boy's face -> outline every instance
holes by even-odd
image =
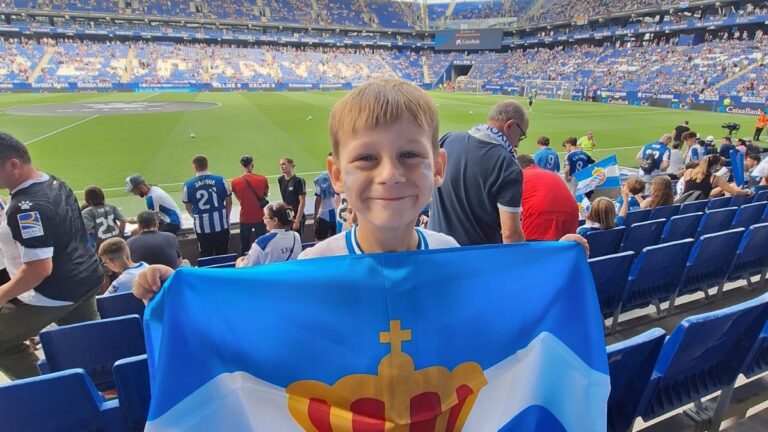
[[[122,270],[113,259],[109,259],[108,257],[104,256],[100,256],[100,258],[104,266],[106,266],[110,271],[118,273],[122,271]]]
[[[280,168],[282,174],[289,176],[293,175],[293,166],[287,161],[283,159],[281,159],[279,164]]]
[[[442,184],[447,154],[441,149],[437,156],[433,152],[430,133],[422,128],[411,118],[407,117],[389,126],[366,130],[353,134],[344,134],[340,141],[338,159],[328,157],[328,170],[335,190],[346,195],[351,208],[356,212],[359,222],[385,229],[401,228],[413,225],[420,212],[429,201],[434,188]]]

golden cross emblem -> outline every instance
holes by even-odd
[[[380,332],[380,343],[389,343],[391,346],[391,353],[401,353],[401,343],[407,341],[411,340],[411,329],[401,330],[401,324],[400,320],[390,320],[390,332]]]

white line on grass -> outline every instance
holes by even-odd
[[[77,126],[93,119],[99,117],[99,115],[95,115],[79,121],[56,130],[26,142],[25,145],[29,145],[35,142],[49,137],[53,135],[73,127]],[[136,100],[138,101],[142,101],[154,96],[159,93],[154,93]]]

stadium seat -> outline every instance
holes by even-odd
[[[665,343],[654,368],[654,372],[641,402],[639,411],[645,422],[691,403],[699,401],[706,396],[730,386],[734,383],[768,316],[768,293],[750,301],[717,311],[686,318],[677,326]],[[721,400],[726,405],[728,400]]]
[[[670,299],[677,290],[694,240],[688,239],[661,245],[645,247],[635,261],[630,272],[620,307],[620,312],[624,312],[651,304],[655,306],[658,313],[661,314],[660,302]],[[617,322],[611,327],[611,331],[615,329]]]
[[[611,255],[598,258],[590,259],[589,263],[599,300],[601,312],[604,318],[610,317],[618,311],[630,270],[634,257],[634,252],[625,252],[619,254]],[[614,318],[614,323],[618,318],[618,314]]]
[[[659,219],[635,224],[629,227],[624,237],[624,240],[620,249],[621,252],[632,251],[638,254],[646,247],[658,244],[667,221],[663,219]]]
[[[2,421],[1,429],[5,432],[32,432],[116,431],[124,430],[118,401],[105,401],[83,369],[72,369],[46,375],[15,381],[0,385],[0,417]]]
[[[699,290],[703,290],[706,296],[709,296],[708,289],[714,286],[719,286],[724,283],[729,269],[745,231],[742,227],[724,232],[706,235],[698,239],[691,250],[677,293],[670,302],[669,311],[673,310],[676,297]]]
[[[726,207],[740,207],[743,205],[751,203],[753,199],[753,197],[748,195],[736,195],[732,196],[728,206]]]
[[[624,220],[623,226],[629,227],[635,224],[648,221],[652,211],[651,209],[642,209],[628,212]]]
[[[669,219],[677,215],[682,205],[675,205],[661,206],[653,209],[650,215],[648,220]]]
[[[759,284],[763,281],[766,268],[768,268],[768,232],[768,223],[762,223],[750,227],[744,235],[729,269],[726,280],[730,282],[745,279],[750,287],[754,286],[751,277],[759,275],[760,277]]]
[[[601,230],[589,232],[585,237],[589,245],[590,258],[596,258],[614,254],[618,252],[622,242],[626,228],[623,225],[609,230]]]
[[[708,211],[703,216],[696,234],[696,238],[709,234],[720,232],[727,230],[730,226],[737,209],[735,208],[725,208],[716,210]]]
[[[142,319],[145,307],[143,301],[134,296],[132,292],[125,292],[112,295],[96,296],[98,313],[102,319],[112,318],[130,315],[137,315]]]
[[[660,243],[667,243],[690,238],[695,238],[703,214],[702,212],[675,216],[668,220],[662,233]]]
[[[120,360],[114,363],[113,371],[119,403],[126,424],[130,430],[143,430],[147,419],[150,399],[150,386],[147,356],[141,355]]]
[[[764,202],[768,202],[768,190],[760,190],[754,195],[752,203]]]
[[[625,432],[631,430],[635,419],[639,416],[638,407],[651,376],[655,364],[667,334],[661,328],[654,328],[633,338],[608,346],[607,351],[611,385],[611,390],[608,403],[608,432]]]
[[[765,202],[746,204],[738,208],[731,224],[731,229],[738,228],[742,228],[747,229],[752,225],[760,223],[767,206]]]
[[[718,198],[713,198],[709,200],[706,207],[707,211],[717,210],[729,207],[731,201],[731,197],[720,197]]]
[[[701,200],[697,201],[687,202],[682,204],[680,209],[678,213],[678,216],[694,213],[705,212],[708,202],[707,200]]]
[[[197,262],[197,267],[201,268],[214,266],[215,265],[234,263],[237,259],[237,254],[227,254],[215,256],[199,258]]]
[[[96,387],[102,391],[115,389],[112,371],[113,364],[118,360],[146,353],[141,319],[136,315],[93,321],[46,330],[40,333],[40,338],[49,371],[54,372],[76,368],[85,369]]]

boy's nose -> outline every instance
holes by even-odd
[[[379,176],[379,182],[387,184],[395,183],[399,183],[404,181],[403,169],[399,163],[395,160],[391,160],[390,158],[385,158],[380,165]]]

